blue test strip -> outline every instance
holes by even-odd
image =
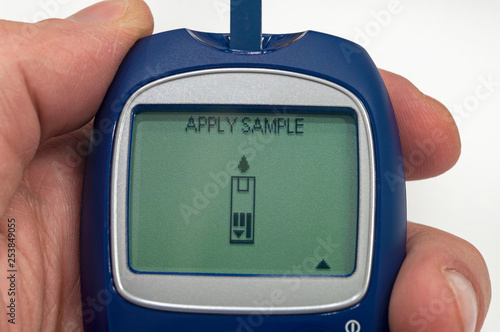
[[[244,50],[251,51],[260,50],[262,45],[262,0],[231,0],[231,5],[230,48],[238,50]]]

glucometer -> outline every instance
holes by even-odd
[[[84,179],[81,231],[81,263],[82,309],[85,331],[295,331],[299,332],[340,331],[388,331],[388,306],[393,283],[405,255],[406,211],[404,177],[398,131],[388,94],[378,71],[366,52],[359,46],[344,39],[312,31],[292,34],[261,35],[261,0],[237,0],[231,4],[231,34],[204,33],[183,29],[157,34],[138,41],[120,67],[96,117]]]

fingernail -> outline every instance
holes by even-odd
[[[69,20],[82,23],[102,23],[111,21],[116,20],[122,17],[125,12],[127,11],[129,0],[106,0],[108,1],[103,1],[86,8],[67,18]]]
[[[476,294],[471,282],[462,274],[454,270],[446,270],[445,273],[447,279],[454,291],[458,304],[461,315],[464,328],[463,331],[470,332],[475,331],[478,313],[478,303]]]

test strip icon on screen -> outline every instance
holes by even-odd
[[[231,179],[231,194],[230,229],[230,243],[233,244],[241,243],[252,244],[254,243],[255,215],[255,177],[241,176],[233,176]]]

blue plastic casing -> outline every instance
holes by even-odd
[[[404,177],[398,129],[388,95],[380,74],[368,55],[360,46],[340,38],[312,31],[301,34],[264,36],[262,51],[248,52],[228,49],[228,35],[197,33],[183,29],[163,33],[144,38],[133,47],[121,66],[95,119],[92,143],[86,165],[83,194],[81,230],[81,279],[84,327],[86,331],[218,331],[282,331],[346,331],[346,322],[353,320],[359,322],[363,331],[388,331],[388,306],[393,284],[405,255],[406,235],[406,203]],[[180,313],[155,310],[137,306],[124,300],[115,290],[112,278],[110,256],[110,182],[113,145],[117,120],[127,99],[141,87],[153,81],[176,74],[206,69],[231,67],[269,68],[305,74],[330,81],[346,88],[361,100],[368,112],[374,137],[376,176],[375,234],[371,279],[367,295],[358,305],[341,311],[314,315],[260,315],[248,316]],[[352,331],[357,331],[357,327],[351,324]]]

